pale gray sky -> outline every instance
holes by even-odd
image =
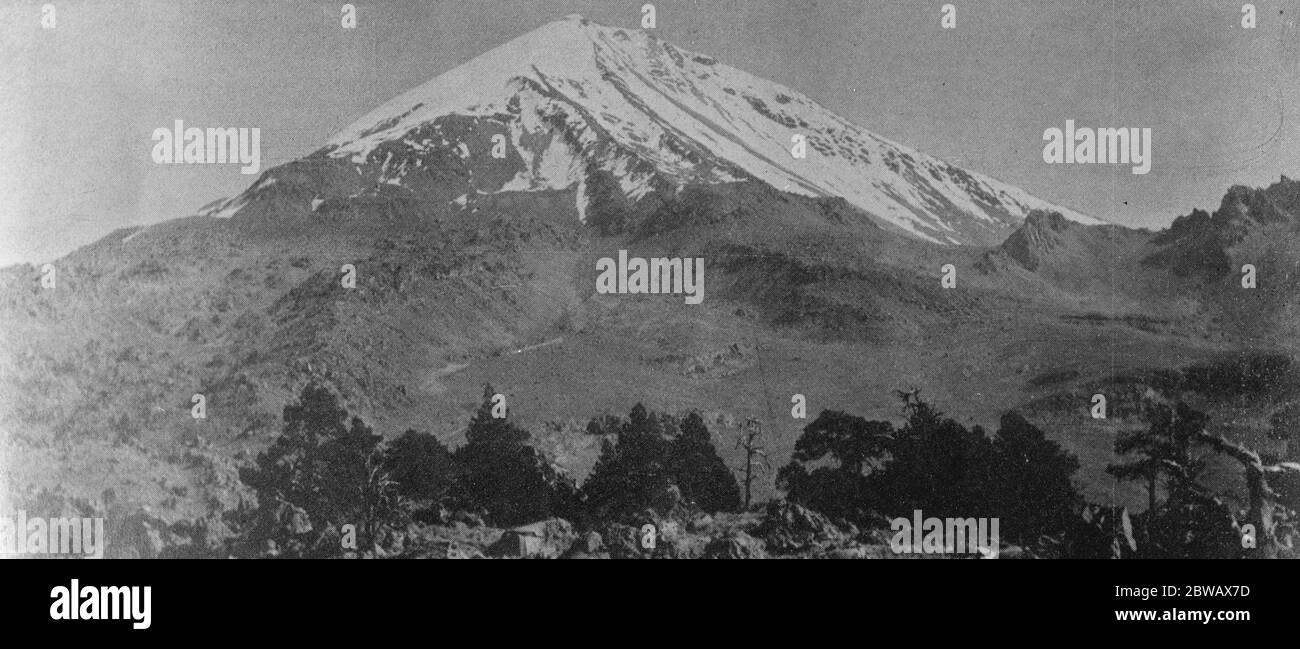
[[[1241,1],[957,0],[957,29],[940,30],[940,1],[658,0],[658,36],[799,90],[867,129],[1024,188],[1046,199],[1123,224],[1158,227],[1195,207],[1214,208],[1230,184],[1263,184],[1300,172],[1300,63],[1300,0],[1257,2],[1259,28],[1241,29]],[[49,261],[118,227],[184,216],[215,198],[236,194],[254,181],[233,166],[153,164],[151,131],[183,118],[189,126],[260,127],[263,170],[315,150],[335,132],[385,100],[541,24],[575,12],[601,23],[638,28],[642,0],[453,0],[358,3],[358,29],[339,28],[340,4],[289,0],[198,2],[180,0],[106,1],[56,1],[57,28],[41,30],[41,3],[25,2],[0,6],[0,264]],[[1154,139],[1152,172],[1133,176],[1127,166],[1043,164],[1042,131],[1070,120],[1090,126],[1151,127]]]

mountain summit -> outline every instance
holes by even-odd
[[[1034,209],[1052,210],[1082,223],[1101,223],[988,177],[962,169],[866,131],[800,93],[665,42],[643,32],[599,25],[575,15],[547,24],[487,52],[391,100],[336,134],[314,157],[356,164],[355,174],[374,184],[399,186],[421,196],[466,206],[480,195],[514,191],[575,190],[575,205],[582,220],[594,194],[614,184],[632,204],[653,193],[668,195],[687,185],[759,180],[785,192],[816,197],[842,197],[886,227],[940,244],[992,244],[1000,242]],[[791,152],[797,135],[806,138],[806,157],[798,158]],[[243,196],[225,207],[238,208],[253,197]]]

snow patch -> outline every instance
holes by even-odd
[[[412,130],[446,115],[510,117],[511,140],[525,166],[500,191],[578,188],[578,213],[585,222],[585,184],[581,181],[588,164],[610,172],[633,201],[651,192],[656,175],[679,186],[695,182],[732,182],[750,176],[786,191],[809,196],[838,196],[882,220],[927,241],[949,244],[973,223],[981,230],[1015,227],[1033,208],[1056,211],[1072,221],[1093,225],[1105,222],[1050,203],[990,177],[954,168],[945,162],[861,129],[800,93],[726,65],[704,55],[667,45],[638,31],[619,30],[574,18],[550,23],[487,52],[383,104],[330,139],[331,155],[363,162],[380,143],[397,141],[419,154],[425,144],[407,141]],[[795,160],[790,149],[793,134],[807,137],[807,157]],[[470,155],[464,142],[455,145],[462,160]],[[387,175],[391,151],[381,167]]]

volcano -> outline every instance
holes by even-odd
[[[238,506],[241,486],[237,472],[282,432],[282,412],[309,382],[328,386],[352,412],[385,436],[418,429],[457,445],[488,384],[507,399],[509,415],[560,468],[581,479],[602,448],[584,423],[641,404],[660,413],[699,412],[731,467],[743,461],[732,441],[747,418],[761,419],[774,463],[790,457],[805,421],[791,418],[791,399],[803,395],[810,420],[823,409],[897,421],[899,390],[916,389],[967,423],[992,427],[1007,410],[1020,410],[1081,460],[1077,480],[1093,502],[1143,503],[1141,488],[1108,475],[1116,434],[1143,426],[1130,416],[1146,391],[1182,392],[1214,416],[1216,431],[1280,457],[1290,452],[1274,421],[1291,422],[1300,393],[1300,365],[1273,362],[1300,354],[1300,183],[1285,178],[1268,188],[1232,188],[1214,214],[1197,210],[1159,233],[1103,223],[870,133],[801,94],[638,32],[569,18],[541,26],[387,102],[303,157],[265,170],[247,190],[184,218],[119,230],[54,262],[58,288],[44,288],[41,269],[26,264],[0,269],[0,454],[12,458],[6,485],[21,497],[58,487],[70,498],[96,498],[109,488],[174,520],[213,516]],[[625,276],[621,258],[691,262],[695,304],[661,274],[660,291],[600,291],[601,263]],[[1116,414],[1095,420],[1088,408],[1095,393],[1106,394]],[[195,394],[205,397],[205,418],[194,418]]]
[[[678,192],[683,186],[756,180],[799,196],[843,198],[882,226],[934,243],[991,245],[1000,242],[1034,209],[1053,211],[1081,223],[1101,222],[1047,202],[987,176],[955,166],[869,132],[796,91],[733,68],[708,56],[681,49],[644,32],[602,26],[576,15],[547,24],[483,54],[383,104],[331,138],[310,160],[329,163],[294,183],[310,185],[311,205],[357,197],[361,185],[467,206],[481,196],[513,191],[571,190],[580,220],[595,222],[609,216],[589,213],[607,184],[623,206]],[[259,191],[284,178],[274,172],[243,194],[212,211],[228,216],[257,201]],[[347,176],[342,187],[323,176]]]

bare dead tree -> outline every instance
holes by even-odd
[[[367,456],[364,467],[364,482],[359,485],[362,529],[365,539],[373,549],[379,546],[379,534],[382,528],[387,525],[397,526],[405,522],[407,514],[407,502],[397,491],[398,484],[384,467],[383,454],[377,449]]]
[[[762,436],[761,423],[758,419],[751,417],[746,419],[743,427],[736,441],[736,448],[745,450],[744,485],[744,505],[746,509],[750,508],[753,482],[757,474],[770,472],[770,466]]]
[[[1195,434],[1195,440],[1210,447],[1216,451],[1237,460],[1244,468],[1250,503],[1246,521],[1254,527],[1262,557],[1272,557],[1276,555],[1278,547],[1274,526],[1274,513],[1279,496],[1269,487],[1267,480],[1269,476],[1280,476],[1286,474],[1300,475],[1300,463],[1284,462],[1272,465],[1264,465],[1259,454],[1240,444],[1201,430]]]
[[[1155,493],[1157,477],[1167,476],[1171,488],[1193,492],[1210,501],[1222,505],[1222,498],[1206,489],[1199,481],[1200,463],[1193,458],[1193,446],[1207,447],[1214,452],[1236,460],[1243,467],[1249,501],[1249,505],[1240,532],[1249,525],[1260,551],[1254,556],[1275,557],[1284,542],[1277,535],[1275,516],[1281,499],[1268,483],[1271,477],[1283,478],[1288,475],[1300,477],[1300,463],[1284,462],[1266,465],[1258,453],[1241,444],[1207,432],[1205,425],[1208,417],[1179,403],[1173,408],[1161,403],[1154,404],[1150,411],[1151,427],[1148,431],[1122,437],[1115,443],[1117,453],[1124,454],[1136,451],[1144,457],[1134,462],[1106,467],[1108,472],[1122,479],[1139,477],[1148,480],[1149,511],[1154,512],[1156,507]],[[1146,541],[1150,542],[1151,531],[1148,525]]]

